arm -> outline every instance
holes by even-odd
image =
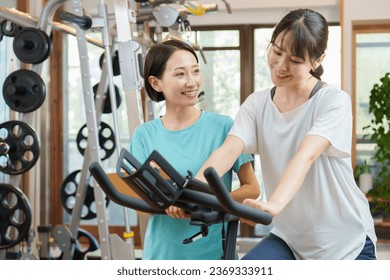
[[[223,176],[227,171],[231,169],[234,163],[237,159],[244,149],[244,143],[239,137],[232,135],[228,135],[223,144],[217,149],[212,153],[208,159],[202,166],[195,177],[195,178],[200,180],[206,182],[203,174],[205,169],[210,166],[214,168],[219,176]]]
[[[275,216],[283,210],[286,205],[290,202],[293,197],[300,188],[308,171],[315,160],[328,148],[330,144],[328,140],[320,136],[310,135],[305,137],[294,156],[289,163],[280,180],[274,192],[268,200],[267,202],[263,202],[251,199],[244,200],[243,204],[266,211]],[[252,225],[254,225],[254,222],[242,221]]]
[[[253,167],[251,162],[247,162],[241,166],[237,174],[239,178],[240,182],[240,188],[232,192],[231,193],[232,198],[236,201],[242,203],[244,199],[250,198],[255,199],[259,197],[260,193],[260,187],[257,179],[254,172]]]

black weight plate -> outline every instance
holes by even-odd
[[[0,171],[12,175],[20,174],[28,171],[34,166],[39,157],[40,152],[39,141],[35,131],[25,123],[20,121],[8,121],[0,124],[0,142],[6,143],[8,147],[8,152],[4,155],[0,155],[2,157],[6,157],[6,166],[0,165]]]
[[[76,202],[76,199],[78,188],[80,181],[81,170],[76,170],[67,176],[64,181],[61,187],[61,201],[63,206],[67,212],[67,213],[72,214],[73,209]],[[91,183],[89,178],[86,183],[87,183],[87,189],[85,199],[82,207],[81,218],[86,220],[96,218],[96,209],[94,193],[93,185]],[[106,195],[106,207],[109,203],[109,199]]]
[[[118,50],[117,49],[113,54],[112,59],[112,63],[113,75],[116,76],[120,75],[119,55]],[[102,70],[102,66],[105,59],[105,53],[104,51],[100,57],[99,61],[99,65]]]
[[[42,63],[44,61],[49,57],[51,50],[51,42],[49,36],[43,31],[37,28],[25,27],[16,33],[13,44],[13,49],[15,54],[19,60],[25,63],[36,64]]]
[[[10,27],[10,29],[7,29],[7,20],[3,20],[1,23],[1,33],[6,36],[10,37],[14,37],[19,30],[20,30],[20,26],[16,25],[16,24],[11,22]]]
[[[45,99],[46,95],[46,87],[44,82],[40,76],[35,71],[25,69],[21,69],[11,73],[4,82],[3,87],[3,96],[6,103],[12,110],[23,113],[28,113],[37,110],[43,103]]]
[[[111,102],[109,87],[106,93],[105,92],[106,97],[103,107],[103,113],[112,113]],[[119,89],[117,86],[114,86],[116,101],[117,107],[118,109],[122,101]],[[93,88],[94,95],[95,101],[96,99],[96,95],[98,88],[99,84],[96,84]]]
[[[99,144],[101,151],[101,160],[105,160],[111,156],[115,150],[115,137],[114,132],[110,126],[107,123],[101,122],[99,126],[98,137]],[[88,145],[88,133],[87,124],[84,124],[79,131],[76,138],[77,147],[80,152],[83,156]]]
[[[0,184],[0,250],[11,248],[25,239],[28,235],[31,224],[32,218],[30,205],[26,196],[22,191],[9,184]]]

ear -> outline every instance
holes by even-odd
[[[160,81],[157,77],[153,76],[149,76],[148,79],[148,80],[150,84],[153,88],[155,90],[158,92],[161,92],[162,90],[160,86]]]

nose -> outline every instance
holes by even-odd
[[[193,75],[188,75],[187,77],[186,86],[191,87],[196,85],[196,81],[195,77],[191,76]]]
[[[285,70],[289,67],[287,66],[288,64],[288,59],[287,59],[283,57],[281,57],[278,61],[278,63],[277,64],[279,69],[281,70]]]

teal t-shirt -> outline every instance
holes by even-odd
[[[214,150],[218,148],[224,141],[233,123],[231,117],[203,111],[197,122],[191,126],[181,130],[166,130],[160,118],[145,123],[134,130],[130,145],[130,151],[140,163],[144,162],[153,150],[157,150],[178,172],[184,176],[188,175],[188,170],[195,175]],[[191,225],[189,219],[175,219],[165,215],[152,215],[148,223],[145,238],[143,253],[143,259],[154,260],[163,259],[167,260],[202,259],[210,259],[215,260],[220,259],[223,254],[222,247],[222,224],[210,225],[208,235],[188,244],[182,244],[183,240],[190,237],[200,231],[200,227]],[[253,160],[251,155],[241,155],[234,165],[231,171],[226,173],[222,178],[227,188],[231,192],[232,170],[237,172],[242,164]]]

